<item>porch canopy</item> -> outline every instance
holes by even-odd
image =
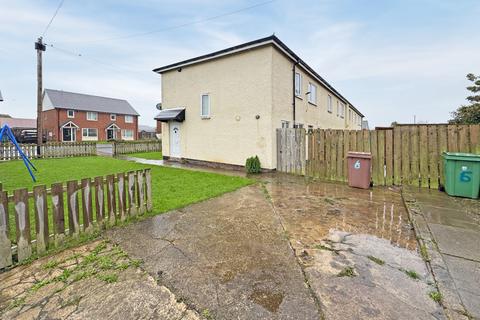
[[[183,122],[185,119],[185,108],[171,108],[173,109],[169,109],[161,110],[160,113],[153,119],[158,120],[164,122],[172,121]]]

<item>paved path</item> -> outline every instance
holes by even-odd
[[[433,190],[406,188],[404,192],[405,198],[410,209],[417,218],[416,228],[418,233],[422,236],[429,253],[434,274],[439,284],[440,290],[444,296],[444,301],[447,307],[456,312],[453,316],[461,318],[463,314],[480,320],[480,202],[476,200],[449,197],[446,193]]]
[[[131,256],[145,261],[144,267],[160,283],[168,288],[183,301],[201,314],[206,312],[216,319],[356,319],[443,319],[442,307],[428,296],[434,289],[431,276],[420,256],[414,250],[416,245],[399,192],[387,189],[355,190],[343,185],[307,181],[300,177],[273,174],[260,176],[262,183],[244,188],[226,195],[158,216],[124,228],[110,231],[108,237],[123,248]],[[345,268],[352,268],[353,275],[341,276]],[[346,231],[341,238],[332,228]],[[409,277],[407,271],[413,272],[415,278]],[[368,256],[380,259],[374,262]]]

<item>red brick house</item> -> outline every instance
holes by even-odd
[[[82,141],[132,140],[138,139],[138,119],[139,115],[133,107],[125,100],[97,96],[63,91],[49,89],[45,89],[43,99],[43,125],[44,131],[49,141],[69,142]]]

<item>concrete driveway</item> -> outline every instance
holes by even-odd
[[[435,291],[432,278],[416,249],[416,243],[399,191],[388,189],[358,190],[337,184],[308,181],[300,177],[273,174],[261,176],[259,184],[247,187],[232,193],[143,221],[125,228],[109,231],[108,237],[123,248],[131,257],[143,260],[146,271],[162,285],[170,289],[178,299],[207,318],[222,319],[409,319],[442,319],[442,307],[429,296]]]

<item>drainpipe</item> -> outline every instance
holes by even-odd
[[[295,83],[296,65],[298,64],[298,60],[293,63],[292,71],[293,75],[293,84],[292,88],[293,98],[292,102],[293,112],[293,126],[295,129],[296,123],[296,100],[295,87]]]

